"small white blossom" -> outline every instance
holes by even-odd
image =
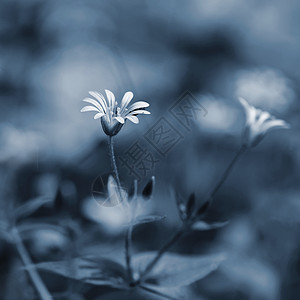
[[[243,135],[243,142],[246,147],[253,147],[257,145],[263,138],[267,132],[273,129],[278,128],[289,128],[289,124],[288,124],[283,120],[277,119],[273,116],[267,112],[256,108],[248,103],[246,100],[240,97],[239,100],[244,108],[246,116],[246,120],[245,129]]]
[[[150,112],[144,109],[150,105],[144,101],[139,101],[132,104],[128,107],[133,97],[133,93],[129,91],[125,93],[121,101],[120,107],[118,104],[113,93],[109,90],[105,90],[106,98],[100,93],[90,91],[89,94],[96,99],[90,98],[86,98],[82,101],[89,103],[93,105],[86,106],[81,109],[81,112],[87,112],[92,111],[96,112],[94,119],[98,119],[101,118],[101,123],[104,131],[107,135],[112,136],[116,135],[120,130],[124,124],[127,119],[136,124],[140,122],[136,115],[143,114],[150,114]]]

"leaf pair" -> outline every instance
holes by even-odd
[[[117,289],[125,291],[136,289],[140,289],[153,294],[170,299],[177,299],[181,296],[179,293],[180,289],[202,279],[219,267],[226,257],[224,254],[198,255],[183,255],[172,253],[165,253],[163,257],[146,277],[143,283],[134,288],[130,288],[125,269],[122,265],[110,259],[105,258],[85,257],[75,258],[69,261],[44,262],[28,267],[33,267],[60,275],[69,278],[98,286],[110,286]],[[149,264],[157,254],[155,251],[141,253],[133,257],[132,264],[134,270],[140,272]],[[176,293],[171,295],[172,291]]]
[[[155,215],[143,215],[146,210],[147,201],[151,199],[153,196],[155,184],[155,178],[153,175],[150,180],[148,182],[144,187],[142,192],[141,195],[138,195],[137,181],[134,181],[134,187],[132,195],[131,193],[131,198],[129,199],[129,203],[131,210],[131,221],[126,225],[132,226],[136,226],[136,225],[159,221],[165,218],[165,216]]]
[[[155,215],[145,215],[147,216],[142,216],[138,217],[134,220],[131,222],[127,224],[124,225],[128,226],[135,226],[143,224],[150,223],[162,220],[166,218],[165,216]]]
[[[186,223],[190,224],[190,228],[193,230],[204,231],[216,229],[220,228],[227,225],[229,221],[222,222],[210,223],[204,222],[206,221],[201,220],[207,212],[210,206],[210,202],[207,201],[196,209],[196,200],[195,193],[192,193],[189,197],[186,204],[178,194],[176,198],[179,215],[182,221]]]
[[[182,221],[185,222],[192,219],[199,219],[203,217],[206,213],[210,205],[209,201],[206,202],[197,209],[196,206],[196,198],[195,193],[192,193],[189,197],[187,201],[183,201],[179,194],[176,195],[177,209],[178,209],[179,215]]]
[[[205,277],[213,271],[217,269],[219,265],[225,258],[225,254],[197,255],[184,255],[173,253],[165,253],[163,257],[155,266],[147,276],[145,282],[167,287],[186,286]],[[154,258],[158,254],[154,251],[138,254],[134,257],[132,263],[133,267],[138,270],[143,270]]]
[[[133,184],[135,185],[133,193],[128,194],[126,190],[122,187],[119,187],[116,181],[113,176],[109,176],[107,186],[108,197],[106,201],[109,201],[110,205],[107,206],[116,206],[123,202],[124,201],[129,201],[132,199],[137,197],[137,191],[136,182]],[[142,192],[142,196],[144,200],[148,200],[152,198],[154,190],[155,182],[155,178],[153,175],[151,178],[145,186]]]
[[[69,260],[63,261],[44,262],[34,265],[26,267],[26,269],[35,267],[39,269],[54,273],[71,279],[77,280],[95,285],[105,285],[114,287],[119,288],[125,288],[126,274],[125,268],[120,264],[110,259],[89,256],[87,257],[80,257]]]

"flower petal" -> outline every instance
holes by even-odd
[[[86,98],[84,99],[83,100],[83,101],[94,105],[95,106],[101,111],[103,111],[103,109],[101,105],[95,100],[90,98]]]
[[[142,108],[145,108],[150,106],[150,104],[144,101],[140,101],[133,103],[128,109],[128,113],[129,113],[134,110]]]
[[[255,107],[254,106],[250,106],[248,112],[248,117],[247,124],[251,125],[252,124],[255,122],[257,114],[257,111]]]
[[[101,113],[97,113],[94,117],[94,119],[98,119],[105,115],[104,113],[100,112]]]
[[[125,122],[124,118],[122,117],[114,117],[114,119],[116,119],[119,123],[124,124]]]
[[[249,126],[255,122],[257,112],[256,108],[250,105],[244,98],[240,97],[239,96],[239,101],[242,105],[244,109],[246,116],[246,126]]]
[[[266,121],[270,118],[271,118],[271,117],[270,113],[269,113],[265,111],[261,111],[261,112],[258,118],[256,126],[257,125],[259,127]]]
[[[238,99],[242,106],[244,107],[245,111],[248,111],[250,107],[249,103],[243,98],[242,97],[238,97]]]
[[[126,116],[126,118],[130,120],[132,122],[136,124],[140,123],[139,122],[139,119],[135,116]]]
[[[286,129],[290,128],[290,125],[283,120],[278,119],[274,119],[274,120],[269,121],[262,125],[261,129],[261,133],[264,134],[268,131],[269,131],[276,128],[282,128]]]
[[[100,93],[93,91],[89,91],[89,94],[96,98],[102,107],[104,111],[105,113],[107,109],[107,104],[105,99],[103,95]]]
[[[112,112],[115,104],[115,97],[113,93],[109,90],[105,89],[106,97],[107,95],[108,105],[111,109]]]
[[[257,145],[263,138],[268,131],[277,128],[289,128],[289,124],[288,124],[283,120],[277,119],[268,112],[258,109],[253,106],[249,105],[245,99],[239,98],[240,103],[242,104],[245,110],[246,114],[246,125],[244,133],[244,139],[245,144],[249,147],[253,147]]]
[[[144,110],[140,109],[142,110],[137,110],[131,111],[129,114],[128,112],[129,117],[131,115],[146,114],[151,114],[151,112]]]
[[[122,99],[120,108],[121,112],[126,108],[132,99],[134,95],[133,94],[131,91],[129,91],[125,93]]]
[[[94,111],[100,112],[100,111],[97,107],[91,106],[86,106],[82,108],[81,111],[81,112],[85,112]]]

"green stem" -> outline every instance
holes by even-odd
[[[26,249],[20,236],[17,228],[14,228],[12,232],[16,247],[26,269],[32,281],[35,288],[39,294],[41,299],[44,300],[51,300],[53,299],[51,295],[44,284],[37,271]]]
[[[129,225],[125,235],[125,258],[127,270],[129,281],[132,281],[133,275],[133,273],[131,265],[131,254],[132,234],[132,226]],[[119,195],[121,202],[122,200],[121,185],[119,177],[119,173],[118,171],[116,162],[114,149],[113,144],[113,140],[112,136],[109,136],[109,144],[111,160],[113,170],[118,187]]]

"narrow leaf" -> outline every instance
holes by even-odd
[[[160,291],[164,288],[162,288],[154,285],[144,284],[140,286],[140,288],[148,292],[160,297],[167,299],[173,300],[177,300],[184,299],[181,295],[177,297],[169,294],[174,291],[170,291],[170,289],[167,290],[169,291]]]
[[[182,199],[179,194],[176,193],[176,202],[179,216],[182,221],[185,221],[187,216],[186,209],[187,211],[185,203],[182,200]]]
[[[69,278],[86,282],[91,284],[98,285],[121,285],[125,282],[126,274],[124,267],[118,263],[109,259],[105,258],[82,257],[78,257],[68,261],[59,261],[47,262],[39,263],[35,265],[27,267],[28,268],[35,266],[36,268],[54,273]]]
[[[149,179],[149,181],[144,188],[142,194],[143,197],[147,200],[151,198],[153,194],[155,183],[155,178],[153,175],[150,181]]]
[[[165,298],[158,298],[156,295],[155,297],[151,294],[138,288],[139,289],[121,290],[116,290],[112,291],[100,296],[101,297],[96,299],[107,300],[162,300]]]
[[[122,202],[123,200],[127,201],[127,193],[125,190],[118,186],[117,182],[116,181],[113,177],[114,176],[109,176],[107,186],[108,195],[107,202],[107,206],[116,206]]]
[[[26,222],[28,223],[23,223],[19,225],[18,226],[18,230],[22,236],[22,238],[24,238],[26,239],[28,235],[28,233],[30,237],[33,231],[42,230],[50,230],[55,231],[67,236],[68,232],[61,226],[56,225],[48,223],[34,222]]]
[[[20,206],[15,210],[15,216],[16,220],[20,219],[21,218],[27,217],[32,214],[44,205],[48,204],[53,203],[53,200],[50,198],[41,197],[37,197],[37,198],[32,199]]]
[[[227,225],[228,225],[229,221],[222,222],[208,223],[204,221],[197,221],[199,222],[195,222],[192,227],[193,230],[205,231],[210,230],[221,228]]]
[[[187,202],[186,209],[187,217],[189,218],[192,214],[195,207],[196,202],[195,197],[195,193],[192,193],[189,198]]]
[[[146,282],[149,283],[168,287],[185,286],[190,284],[203,278],[218,268],[220,264],[225,258],[225,254],[197,255],[183,255],[172,253],[165,253],[163,257],[146,277]],[[157,252],[145,252],[135,256],[132,261],[133,265],[136,270],[143,271],[148,264],[156,256]]]
[[[136,218],[135,220],[128,224],[125,225],[127,226],[136,226],[142,224],[154,222],[162,220],[166,218],[165,216],[155,215],[147,215],[149,216],[144,216]]]
[[[200,205],[200,208],[198,210],[196,215],[200,218],[204,216],[206,213],[210,205],[210,201],[205,202],[201,207]]]
[[[58,189],[56,193],[56,195],[54,201],[54,207],[55,211],[59,212],[63,209],[64,201],[63,196],[60,189]]]

